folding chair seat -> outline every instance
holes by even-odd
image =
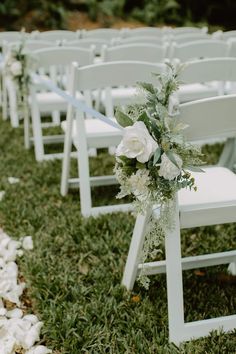
[[[31,85],[30,92],[29,103],[31,107],[31,113],[33,133],[33,140],[35,148],[35,156],[37,161],[41,161],[45,159],[49,159],[61,157],[61,154],[45,154],[44,149],[44,140],[48,143],[59,142],[63,142],[63,135],[55,136],[43,137],[43,132],[42,128],[56,125],[60,125],[60,113],[67,112],[67,100],[51,91],[40,91],[41,87],[35,83]],[[36,72],[46,75],[46,78],[50,78],[55,85],[61,87],[64,91],[68,90],[68,85],[69,69],[72,62],[78,62],[81,66],[93,63],[94,53],[92,49],[68,47],[56,47],[52,48],[35,51],[38,60],[35,66]],[[43,125],[41,121],[41,116],[55,113],[56,116],[52,124],[48,123]],[[78,92],[76,95],[77,99],[84,100],[84,97]]]
[[[114,176],[106,176],[90,177],[89,170],[88,148],[107,148],[117,146],[121,139],[121,133],[120,129],[111,127],[105,123],[99,122],[92,118],[86,118],[81,110],[76,109],[76,123],[73,124],[74,109],[69,104],[67,115],[67,119],[63,126],[65,130],[65,137],[61,184],[61,195],[66,196],[69,186],[76,187],[80,186],[80,195],[81,211],[83,216],[98,215],[96,214],[122,210],[126,210],[130,207],[126,205],[111,205],[100,207],[92,207],[91,186],[108,185],[117,183]],[[154,64],[145,62],[126,61],[103,63],[81,68],[73,67],[71,90],[72,97],[77,90],[85,94],[89,94],[93,95],[93,91],[103,89],[106,94],[105,109],[106,116],[112,119],[114,116],[113,103],[111,93],[111,88],[115,86],[126,85],[135,85],[137,81],[157,83],[156,78],[151,73],[161,73],[165,68],[165,64]],[[77,147],[78,153],[79,178],[69,178],[70,170],[70,156],[72,143]],[[133,100],[137,101],[139,99],[135,96]]]
[[[166,232],[165,239],[165,260],[140,264],[140,251],[144,242],[145,234],[149,218],[152,213],[157,214],[155,209],[149,208],[144,215],[139,214],[137,217],[122,282],[128,290],[132,289],[136,278],[142,268],[143,274],[150,275],[166,272],[167,282],[168,315],[169,327],[169,340],[177,345],[181,342],[207,335],[214,330],[230,331],[236,328],[236,315],[224,316],[192,322],[184,322],[184,307],[182,271],[192,269],[223,264],[235,265],[236,250],[217,253],[213,253],[183,258],[181,257],[180,234],[180,229],[236,222],[236,175],[225,167],[203,167],[205,173],[191,173],[196,179],[197,191],[181,190],[176,197],[174,202],[173,230]],[[209,98],[180,105],[180,118],[184,123],[189,124],[189,128],[185,131],[187,140],[197,142],[205,138],[221,137],[223,136],[236,138],[236,122],[234,118],[234,114],[236,107],[236,95]]]

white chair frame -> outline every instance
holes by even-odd
[[[199,86],[202,86],[203,90],[197,94],[188,97],[188,101],[210,97],[218,95],[225,95],[225,87],[226,83],[232,82],[236,81],[236,58],[224,57],[226,58],[214,58],[200,59],[192,61],[186,63],[185,69],[181,72],[180,76],[180,80],[184,83],[188,85],[199,83]],[[236,162],[236,151],[235,146],[236,142],[235,139],[230,138],[226,140],[226,141],[221,155],[218,162],[218,166],[223,166],[233,170],[234,165]],[[184,96],[181,96],[181,88],[185,85],[180,85],[179,94],[179,99],[181,103]],[[214,81],[215,83],[213,90],[209,84]],[[206,91],[204,91],[204,86],[206,86]]]
[[[176,58],[183,62],[195,59],[203,58],[226,57],[228,50],[228,44],[220,40],[212,39],[208,40],[201,40],[189,42],[182,44],[172,43],[170,50],[170,59],[172,60]]]
[[[114,128],[108,131],[107,124],[103,123],[99,130],[90,133],[88,124],[92,119],[85,119],[84,113],[78,109],[76,113],[77,130],[73,129],[74,108],[69,104],[67,114],[63,161],[61,183],[61,193],[64,197],[67,194],[69,186],[74,187],[80,187],[80,195],[81,211],[82,215],[86,217],[114,211],[127,210],[130,208],[130,204],[116,205],[111,205],[96,207],[92,207],[91,186],[108,185],[117,183],[114,175],[108,176],[90,177],[89,170],[89,162],[88,149],[106,147],[117,145],[121,141],[122,135],[120,130]],[[93,65],[82,68],[77,68],[74,64],[71,80],[70,92],[73,98],[76,90],[86,93],[87,91],[87,96],[93,93],[93,90],[105,89],[106,95],[106,99],[105,108],[107,117],[112,118],[114,113],[110,91],[111,86],[130,85],[135,85],[137,81],[141,81],[157,83],[156,78],[150,73],[157,72],[159,73],[165,70],[165,65],[133,61],[124,61],[120,62],[112,62]],[[69,178],[70,172],[70,157],[72,146],[72,142],[76,147],[78,154],[79,178]]]
[[[176,196],[175,202],[174,229],[166,234],[165,240],[166,260],[148,263],[140,264],[140,252],[144,242],[146,229],[149,218],[153,211],[150,207],[144,215],[139,214],[136,220],[124,273],[122,283],[128,290],[132,290],[136,277],[142,267],[143,274],[152,275],[166,272],[167,280],[168,313],[169,327],[169,340],[177,345],[184,341],[208,335],[211,331],[216,330],[230,331],[236,328],[236,315],[225,316],[186,323],[184,319],[184,310],[183,291],[182,270],[233,263],[235,269],[236,250],[225,252],[181,258],[180,229],[202,226],[236,222],[236,176],[230,171],[224,168],[212,167],[212,171],[216,174],[221,170],[225,178],[218,184],[231,183],[232,193],[220,201],[207,200],[207,195],[204,202],[197,201],[194,205],[194,192],[185,191],[185,203],[181,204],[181,190],[179,194],[180,202],[178,206],[178,197]],[[236,109],[236,95],[232,95],[201,100],[181,105],[181,120],[190,125],[185,135],[189,141],[198,141],[204,138],[220,136],[236,137],[236,122],[234,118],[234,113]],[[206,173],[202,176],[203,180],[207,179],[207,173],[211,170],[206,168]],[[208,188],[213,182],[214,173],[211,180],[208,179]],[[207,194],[207,187],[203,193]]]
[[[132,43],[132,44],[119,45],[110,47],[103,46],[102,51],[102,60],[106,62],[112,61],[127,60],[135,60],[151,62],[157,63],[158,62],[163,62],[166,57],[167,51],[167,44],[159,45],[144,44],[136,43],[137,44]]]
[[[40,161],[57,158],[61,158],[63,154],[61,153],[49,154],[45,154],[44,148],[44,144],[51,144],[61,142],[64,140],[64,135],[52,135],[44,137],[42,129],[41,118],[41,113],[47,113],[56,111],[63,112],[67,112],[67,101],[54,93],[55,99],[52,98],[52,102],[39,105],[37,97],[38,92],[38,87],[42,88],[35,83],[30,86],[30,95],[31,113],[33,136],[34,137],[29,140],[34,143],[35,151],[35,157],[37,161]],[[39,60],[35,67],[40,73],[42,69],[47,71],[49,71],[51,80],[57,85],[57,68],[64,68],[66,75],[69,81],[69,72],[72,62],[77,62],[82,66],[86,64],[92,64],[94,59],[94,53],[92,49],[68,47],[54,47],[54,48],[35,51],[35,54]],[[58,125],[60,125],[60,119],[59,117]],[[48,96],[52,93],[48,92]]]

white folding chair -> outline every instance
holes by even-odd
[[[170,59],[172,60],[176,58],[180,60],[181,62],[185,62],[194,59],[203,58],[226,57],[228,49],[228,44],[220,40],[213,39],[209,40],[201,40],[189,42],[182,44],[172,43],[170,47]]]
[[[46,159],[59,158],[63,155],[61,154],[45,154],[44,147],[44,143],[50,144],[63,141],[63,135],[55,136],[49,136],[43,137],[43,132],[42,127],[48,127],[56,124],[60,126],[60,115],[57,121],[52,124],[48,123],[46,125],[42,125],[41,120],[41,115],[47,115],[53,112],[67,112],[67,101],[54,92],[44,91],[39,92],[37,84],[36,83],[31,85],[30,90],[30,100],[33,135],[33,139],[30,139],[34,142],[35,152],[35,157],[38,162]],[[60,85],[62,89],[67,90],[68,84],[69,69],[72,62],[78,62],[80,66],[91,64],[93,63],[94,53],[92,49],[68,47],[56,47],[49,49],[44,49],[33,52],[38,59],[34,69],[40,74],[48,75],[52,81],[56,86]],[[78,93],[77,98],[83,100],[83,96]]]
[[[236,81],[236,58],[224,57],[226,58],[211,58],[194,60],[186,63],[186,67],[180,74],[180,80],[185,84],[181,84],[177,93],[180,102],[186,102],[204,98],[222,95],[226,94],[227,87],[232,83]],[[236,161],[235,139],[231,139],[222,139],[225,143],[224,147],[218,162],[218,166],[224,166],[232,170]],[[202,143],[214,143],[218,142],[214,138],[212,141],[203,141]]]
[[[190,101],[219,95],[223,95],[225,92],[225,83],[228,81],[232,81],[236,80],[236,59],[227,57],[219,57],[213,58],[198,59],[190,61],[187,61],[183,71],[181,72],[180,76],[182,84],[180,86],[178,92],[179,102],[186,102]]]
[[[8,116],[8,109],[9,111],[10,120],[12,127],[19,127],[19,114],[17,104],[17,89],[13,80],[9,77],[3,76],[3,100],[2,104],[5,117],[6,119]],[[52,43],[48,41],[34,40],[26,40],[24,44],[24,50],[28,52],[33,55],[33,52],[36,50],[46,48],[52,48]],[[21,44],[20,40],[16,42],[3,42],[3,53],[4,57],[10,52],[12,48],[19,48]],[[9,109],[8,106],[8,100],[9,102]]]
[[[0,67],[0,103],[2,106],[2,117],[5,121],[8,117],[7,103],[7,99],[5,85],[3,76],[4,62],[4,54],[3,49],[4,43],[8,42],[9,43],[19,41],[23,39],[23,37],[26,38],[30,35],[29,34],[18,31],[2,31],[4,32],[0,32],[0,54],[1,58]]]
[[[69,186],[80,186],[80,196],[81,212],[84,217],[115,211],[127,210],[127,205],[111,205],[96,207],[92,207],[91,188],[93,186],[116,184],[115,175],[109,176],[90,177],[88,151],[89,148],[102,148],[117,145],[121,139],[121,131],[106,124],[96,119],[88,118],[84,120],[85,116],[82,111],[76,109],[76,115],[77,127],[73,120],[74,108],[70,105],[68,105],[67,120],[62,123],[66,133],[64,147],[64,151],[61,184],[61,193],[64,197],[67,194]],[[114,118],[114,111],[111,93],[111,88],[115,86],[125,85],[134,86],[137,81],[157,83],[156,79],[151,73],[161,73],[166,67],[164,64],[156,64],[143,62],[127,61],[96,64],[81,68],[73,67],[72,77],[70,89],[71,96],[75,95],[76,90],[88,95],[93,95],[93,90],[104,89],[106,95],[105,106],[106,117]],[[69,179],[70,165],[70,156],[72,142],[78,152],[79,179]],[[134,95],[131,102],[131,96],[125,104],[137,102],[138,98]],[[120,102],[116,101],[117,105]]]
[[[131,60],[135,60],[151,62],[163,62],[166,57],[167,49],[167,44],[158,45],[152,44],[148,44],[132,43],[130,44],[126,44],[108,47],[109,46],[103,46],[102,51],[102,60],[108,62],[108,61]]]
[[[236,328],[236,315],[226,316],[186,323],[184,319],[184,307],[182,271],[192,269],[231,263],[235,266],[236,250],[190,257],[181,258],[180,229],[236,222],[236,175],[225,167],[204,167],[205,173],[193,173],[198,187],[197,192],[182,189],[175,198],[175,210],[173,218],[174,229],[166,233],[165,240],[165,260],[150,263],[140,264],[140,253],[144,240],[149,216],[156,211],[150,208],[144,215],[138,215],[136,221],[122,282],[128,290],[132,289],[137,275],[141,268],[143,274],[150,275],[166,272],[167,280],[168,313],[169,329],[169,340],[177,345],[184,341],[208,335],[211,331],[216,330],[230,331]],[[236,95],[204,99],[180,105],[180,120],[190,125],[186,132],[186,138],[191,141],[227,136],[232,138],[236,138],[236,121],[234,116],[236,108]]]
[[[167,44],[157,45],[146,44],[136,43],[121,45],[106,47],[108,46],[103,46],[102,51],[102,61],[107,62],[119,61],[126,60],[133,60],[144,61],[152,63],[159,63],[163,62],[166,56],[167,50]],[[125,101],[134,95],[134,87],[122,87],[120,88],[116,88],[111,91],[112,99],[114,103],[118,100],[120,102]],[[104,106],[105,95],[103,91],[99,100]]]

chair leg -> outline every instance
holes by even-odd
[[[29,111],[28,100],[28,96],[26,96],[22,99],[24,99],[24,143],[25,149],[29,149],[30,147],[30,122]]]
[[[67,122],[65,135],[64,142],[64,150],[63,154],[62,167],[61,182],[60,191],[62,196],[66,196],[68,192],[69,181],[70,165],[70,158],[72,147],[72,139],[73,119],[73,108],[70,104],[68,107],[67,117],[66,122]]]
[[[59,126],[60,124],[60,112],[58,111],[53,111],[52,114],[52,120],[54,124]]]
[[[17,94],[16,89],[14,83],[10,80],[8,80],[7,83],[7,88],[9,100],[9,107],[10,119],[12,127],[19,127],[19,112],[17,100]]]
[[[8,116],[8,103],[7,92],[6,87],[5,80],[3,80],[2,85],[2,114],[3,120],[7,120]]]
[[[32,126],[34,142],[35,156],[36,160],[38,161],[42,161],[44,156],[44,151],[43,136],[41,124],[41,119],[39,110],[36,104],[34,103],[32,103]]]
[[[152,212],[152,207],[144,214],[146,215],[139,214],[137,217],[133,233],[131,242],[127,259],[123,276],[122,283],[127,289],[127,290],[131,291],[133,288],[137,274],[138,269],[138,265],[140,261],[140,255],[143,245],[145,238],[145,233],[148,222]]]
[[[84,217],[88,217],[91,216],[92,208],[91,188],[90,184],[89,161],[87,141],[84,123],[84,117],[82,112],[77,112],[76,117],[76,130],[78,133],[79,148],[77,154],[78,152],[78,169],[80,184],[80,196],[81,212]]]
[[[169,326],[169,340],[179,346],[180,339],[183,334],[184,326],[184,313],[183,290],[181,256],[180,231],[178,209],[176,206],[175,217],[175,223],[174,229],[168,232],[167,233],[165,240],[166,265],[167,287],[168,312]]]

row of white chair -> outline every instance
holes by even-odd
[[[60,39],[66,39],[71,40],[81,38],[91,38],[110,39],[118,37],[127,38],[125,37],[142,36],[147,36],[160,37],[166,35],[174,34],[195,33],[207,33],[208,29],[207,27],[200,28],[194,27],[180,27],[176,28],[164,27],[159,28],[153,27],[142,27],[138,28],[123,28],[119,29],[105,28],[101,28],[89,30],[84,29],[75,31],[65,30],[54,30],[39,32],[41,31],[34,31],[30,33],[24,33],[25,36],[31,37],[37,39],[54,41]],[[0,42],[5,36],[5,40],[16,40],[22,36],[22,32],[14,31],[7,31],[5,32],[0,32]]]
[[[56,48],[36,50],[36,55],[38,59],[34,69],[44,75],[48,72],[55,85],[56,84],[68,91],[68,69],[72,62],[79,62],[80,67],[93,63],[93,52],[90,50],[75,48],[68,48],[58,47]],[[32,112],[35,152],[36,159],[40,161],[44,159],[51,158],[51,155],[46,156],[44,152],[44,138],[42,132],[42,128],[46,125],[41,124],[41,116],[51,113],[53,117],[53,125],[60,125],[60,113],[67,112],[67,102],[56,94],[51,92],[38,92],[32,91],[30,99],[30,103],[32,107]],[[180,101],[184,102],[195,99],[212,96],[224,92],[224,87],[220,84],[204,84],[204,79],[201,75],[195,77],[195,81],[190,82],[187,76],[185,82],[189,84],[182,86],[179,95]],[[106,89],[101,91],[100,101],[106,109],[106,114],[110,117],[114,117],[114,106],[123,104],[132,99],[135,93],[134,89],[121,87],[123,88],[113,88],[110,99],[107,99]],[[13,126],[19,126],[19,119],[17,114],[16,97],[16,91],[12,82],[9,78],[5,78],[5,84],[7,87],[10,105],[10,115]],[[141,60],[157,63],[154,53],[146,57],[148,47],[141,47],[140,55]],[[87,103],[92,107],[92,99],[99,99],[99,87],[97,87],[92,97]],[[116,61],[122,57],[112,57],[111,52],[106,61]],[[126,59],[134,60],[138,58],[137,52],[133,52],[133,56],[127,56]],[[55,140],[55,137],[46,137],[47,144]],[[224,78],[214,78],[218,81],[228,81]],[[61,76],[61,67],[67,68]],[[225,53],[224,50],[218,55],[222,58]],[[56,74],[57,67],[59,70],[59,75]],[[82,98],[81,91],[78,97]],[[141,55],[142,52],[144,56]]]
[[[175,28],[165,27],[160,28],[148,27],[141,27],[139,28],[129,28],[115,29],[101,28],[90,30],[79,30],[75,31],[63,30],[54,30],[41,32],[37,31],[34,31],[30,33],[24,33],[24,36],[30,38],[35,39],[52,41],[63,40],[92,39],[101,39],[107,41],[113,39],[123,40],[124,39],[131,39],[137,37],[151,37],[162,42],[163,39],[171,41],[184,41],[185,36],[194,38],[194,36],[199,38],[203,37],[207,38],[209,36],[207,27],[198,28],[196,27],[179,27]],[[0,44],[3,40],[12,41],[19,40],[22,36],[22,32],[14,31],[8,31],[6,32],[0,32]],[[236,37],[236,29],[231,31],[217,31],[212,34],[213,38],[227,40],[227,39]]]
[[[132,289],[136,278],[142,267],[148,275],[166,272],[167,276],[168,317],[169,325],[169,339],[178,345],[182,341],[206,335],[213,330],[220,330],[229,331],[236,328],[236,315],[222,317],[188,323],[184,322],[184,316],[182,270],[230,263],[235,266],[236,251],[190,257],[182,260],[180,244],[180,229],[199,226],[236,222],[236,175],[226,168],[217,166],[205,169],[205,174],[194,174],[198,188],[198,192],[181,191],[176,198],[174,220],[175,228],[166,235],[166,260],[160,262],[141,264],[140,253],[146,232],[148,218],[153,213],[152,209],[147,209],[145,215],[139,215],[136,221],[122,283],[128,290]],[[67,111],[67,120],[62,124],[66,134],[64,147],[61,192],[65,196],[70,185],[75,187],[79,182],[81,208],[82,214],[86,216],[118,210],[127,210],[130,206],[114,206],[92,207],[91,187],[115,183],[114,176],[107,176],[91,177],[89,171],[89,148],[109,147],[119,143],[121,136],[121,131],[97,120],[86,116],[82,109],[75,109],[70,102]],[[90,106],[96,90],[105,89],[107,115],[111,115],[111,86],[133,85],[138,81],[152,82],[155,86],[155,78],[150,72],[163,72],[166,65],[143,62],[111,62],[79,67],[77,63],[71,66],[69,92],[71,98],[78,98],[78,91],[81,98]],[[229,168],[235,157],[236,122],[234,116],[236,105],[236,95],[213,98],[209,98],[180,106],[181,119],[191,127],[186,132],[187,139],[192,142],[213,139],[228,138],[227,154],[223,154],[223,164]],[[219,81],[236,81],[236,58],[216,58],[197,60],[189,63],[183,72],[181,78],[184,82],[191,84],[198,82]],[[59,56],[52,52],[49,60],[44,49],[36,53],[39,58],[38,69],[42,66],[49,71],[51,64],[56,65],[59,61]],[[69,178],[69,169],[72,144],[76,147],[79,170],[79,179],[73,180]],[[37,82],[32,82],[30,95],[32,111],[38,102]],[[40,118],[32,112],[33,127],[35,136],[41,131]]]

